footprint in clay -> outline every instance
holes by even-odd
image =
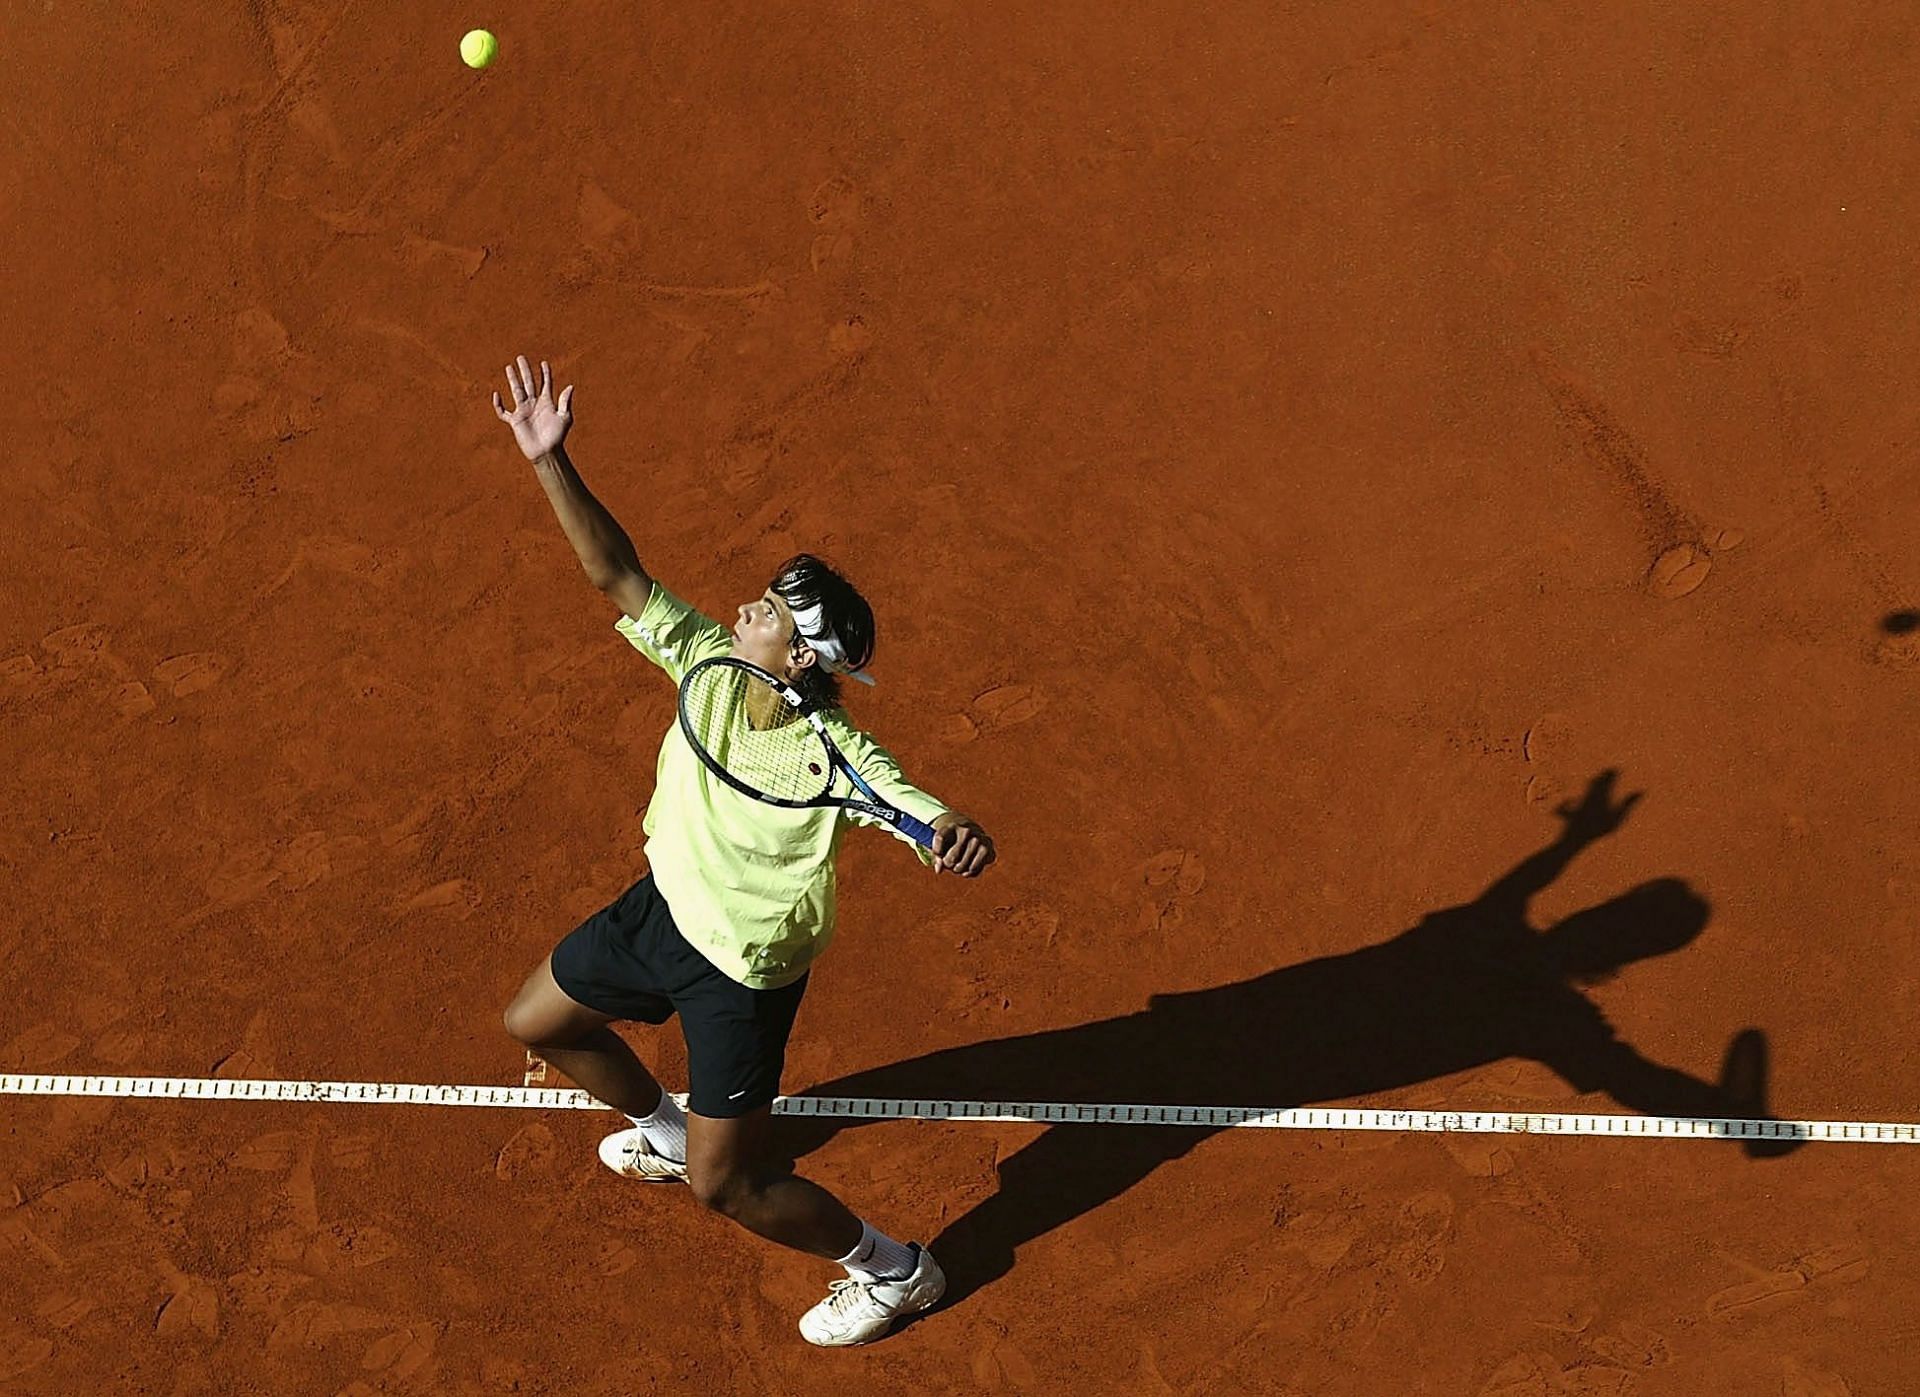
[[[1040,692],[1026,685],[1010,684],[991,689],[977,696],[966,710],[953,716],[948,735],[954,741],[967,742],[979,737],[1023,724],[1038,714],[1045,706],[1045,698]]]
[[[1707,579],[1712,570],[1714,555],[1731,551],[1744,541],[1744,534],[1738,529],[1721,529],[1710,542],[1683,542],[1667,549],[1652,564],[1646,577],[1646,586],[1650,594],[1661,600],[1676,600],[1697,590]]]

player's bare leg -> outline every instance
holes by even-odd
[[[688,1182],[700,1202],[768,1240],[833,1261],[846,1255],[862,1239],[863,1223],[824,1188],[796,1175],[773,1158],[770,1104],[739,1118],[713,1118],[688,1112]]]
[[[899,1243],[865,1224],[825,1189],[792,1173],[771,1149],[771,1105],[734,1119],[688,1115],[689,1182],[701,1202],[769,1240],[837,1262],[847,1271],[847,1278],[833,1283],[827,1297],[800,1318],[800,1333],[811,1343],[826,1346],[860,1345],[884,1336],[898,1320],[932,1308],[944,1294],[947,1278],[929,1253],[917,1243]]]
[[[660,1104],[662,1088],[624,1040],[608,1026],[614,1019],[571,1000],[554,980],[549,961],[543,959],[529,976],[503,1016],[506,1032],[594,1097],[630,1117],[644,1118]]]

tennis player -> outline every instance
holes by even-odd
[[[564,938],[532,972],[503,1016],[509,1034],[633,1123],[600,1143],[599,1156],[616,1173],[642,1181],[686,1181],[700,1202],[772,1241],[837,1262],[848,1272],[798,1323],[807,1341],[834,1347],[882,1338],[898,1318],[931,1308],[945,1291],[945,1276],[925,1246],[888,1237],[773,1155],[770,1121],[788,1038],[813,962],[831,939],[835,909],[835,858],[846,821],[879,823],[840,809],[787,810],[761,804],[709,780],[677,725],[670,725],[658,756],[655,789],[644,820],[649,873]],[[828,564],[804,553],[784,563],[764,593],[739,608],[731,633],[675,597],[646,573],[628,536],[585,486],[562,447],[571,423],[569,386],[555,402],[545,361],[537,391],[524,355],[506,369],[513,408],[492,402],[530,462],[590,580],[624,612],[615,629],[676,683],[701,659],[730,654],[764,667],[821,707],[835,743],[883,798],[934,828],[932,849],[910,845],[931,869],[974,878],[995,860],[994,843],[979,825],[907,783],[891,755],[851,726],[838,702],[838,677],[864,681],[875,643],[872,609]],[[690,1108],[684,1113],[609,1024],[622,1020],[659,1024],[678,1013],[687,1048]]]

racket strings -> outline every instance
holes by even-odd
[[[737,781],[776,801],[809,801],[827,793],[833,774],[824,746],[808,722],[770,685],[749,671],[729,664],[712,664],[689,675],[680,700],[688,737],[712,762]]]

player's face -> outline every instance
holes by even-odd
[[[792,650],[795,627],[791,612],[778,596],[769,591],[754,601],[740,606],[732,633],[733,643],[731,653],[779,676],[790,678],[803,667]]]

